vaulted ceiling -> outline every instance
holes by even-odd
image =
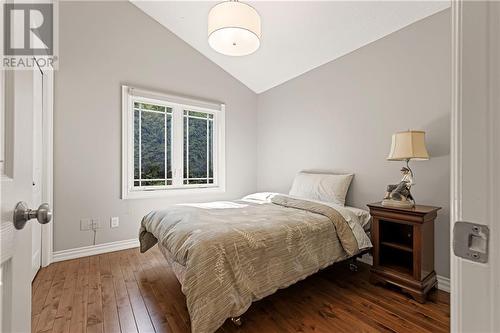
[[[221,55],[210,48],[207,41],[207,16],[210,8],[218,2],[208,1],[133,1],[136,6],[257,93],[263,92],[319,66],[342,56],[415,22],[450,7],[450,1],[247,1],[260,13],[262,24],[261,46],[257,52],[248,56],[240,57],[232,57]]]

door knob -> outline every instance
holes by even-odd
[[[13,222],[16,229],[20,230],[20,229],[24,228],[25,224],[31,219],[36,218],[40,224],[45,224],[50,222],[52,217],[52,213],[50,208],[48,204],[46,203],[41,204],[37,210],[29,209],[25,202],[18,202],[14,210]]]

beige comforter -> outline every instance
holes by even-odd
[[[173,259],[185,268],[182,286],[191,320],[192,333],[213,333],[227,318],[241,316],[254,301],[274,293],[277,289],[286,287],[336,262],[344,259],[371,245],[364,232],[359,232],[353,223],[349,223],[337,210],[330,206],[285,196],[274,196],[271,203],[254,203],[247,201],[224,202],[214,205],[180,205],[164,210],[151,212],[143,218],[140,230],[141,253],[145,251],[157,242],[172,255]]]

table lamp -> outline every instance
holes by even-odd
[[[391,150],[386,160],[393,161],[406,161],[406,166],[401,169],[403,177],[399,184],[393,185],[388,185],[385,197],[382,203],[385,206],[389,206],[406,208],[410,208],[415,205],[415,201],[410,192],[411,186],[414,185],[414,174],[409,165],[409,160],[428,160],[429,158],[425,143],[425,131],[420,131],[409,130],[402,132],[398,132],[392,135],[392,139]]]

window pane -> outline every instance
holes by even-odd
[[[188,171],[188,140],[187,142],[188,134],[188,125],[189,121],[188,117],[184,117],[184,125],[183,123],[184,131],[184,136],[183,143],[184,141],[183,148],[183,166],[184,164],[183,176],[185,179],[188,178],[187,169]],[[183,184],[187,184],[186,180]],[[188,112],[184,110],[185,114]]]
[[[205,120],[194,118],[189,118],[189,151],[188,155],[189,163],[189,178],[203,178],[207,177],[207,162],[208,164],[207,155],[207,121]]]
[[[167,164],[167,177],[168,179],[172,179],[172,119],[171,110],[169,107],[166,111],[171,113],[167,113]],[[168,185],[172,185],[170,180],[170,184],[166,184]]]
[[[134,186],[159,186],[172,185],[172,160],[171,156],[172,152],[172,108],[160,105],[138,102],[134,102]],[[165,176],[171,180],[166,182]]]
[[[140,113],[139,111],[134,111],[134,179],[138,179],[139,177],[140,172],[139,159],[139,139],[140,133],[139,129],[140,123],[139,121]]]
[[[213,155],[214,157],[213,150],[213,121],[209,121],[209,134],[208,132],[209,140],[209,146],[208,144],[209,150],[209,176],[207,177],[213,178]],[[213,179],[212,182],[213,184]]]
[[[207,184],[207,179],[192,179],[188,181],[188,184]]]
[[[187,111],[185,109],[184,116],[184,184],[202,184],[213,183],[213,120],[210,119],[211,114],[201,112]]]
[[[189,111],[189,116],[196,117],[207,118],[208,116],[208,114],[203,112],[201,112]]]
[[[161,186],[165,185],[165,180],[157,180],[153,181],[142,181],[142,186]]]
[[[163,114],[143,111],[141,114],[141,179],[165,179],[165,115]]]
[[[165,106],[155,105],[154,104],[142,103],[135,102],[134,105],[135,108],[140,108],[143,110],[150,110],[154,111],[165,112],[166,108]]]

